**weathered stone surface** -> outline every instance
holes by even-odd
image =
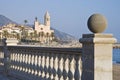
[[[85,34],[81,40],[80,38],[80,42],[83,44],[82,59],[82,80],[112,80],[112,44],[116,42],[116,39],[114,38],[113,37],[111,34]]]
[[[99,14],[94,14],[91,16],[90,17],[88,20],[88,24],[87,22],[89,30],[94,33],[100,33],[104,31],[107,26],[107,21],[105,17],[103,15]]]

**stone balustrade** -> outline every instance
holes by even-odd
[[[55,48],[41,47],[37,47],[19,46],[8,46],[7,49],[10,55],[9,55],[8,59],[10,64],[7,69],[10,69],[7,72],[8,75],[13,76],[20,79],[25,80],[81,80],[81,76],[82,70],[81,71],[82,66],[81,55],[81,49],[79,48]],[[4,57],[4,55],[2,51],[2,48],[0,48],[0,60],[2,60]],[[1,64],[3,64],[2,61],[0,61]]]
[[[0,70],[1,68],[5,73],[6,75],[10,75],[20,79],[23,80],[113,80],[112,65],[112,56],[113,44],[116,43],[117,40],[114,38],[112,34],[102,34],[102,33],[105,29],[107,26],[107,22],[105,17],[100,14],[93,14],[88,20],[88,27],[91,32],[93,32],[93,34],[83,34],[81,39],[80,40],[81,44],[82,42],[82,50],[79,48],[60,48],[40,47],[20,46],[15,46],[11,45],[14,41],[13,39],[12,42],[10,40],[10,46],[9,43],[6,43],[6,39],[3,40],[3,46],[4,47],[0,46]],[[18,45],[16,44],[15,44],[14,45]]]
[[[0,46],[0,71],[4,65],[4,57],[3,48],[4,47]]]

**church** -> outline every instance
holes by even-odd
[[[44,16],[44,24],[42,24],[39,22],[37,18],[35,18],[34,27],[35,32],[36,31],[39,36],[39,39],[41,43],[48,43],[54,39],[54,30],[51,30],[50,25],[50,16],[48,12],[49,11],[47,11]]]

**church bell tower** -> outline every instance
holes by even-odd
[[[50,26],[50,16],[48,12],[48,10],[45,14],[44,19],[44,25],[49,26]]]

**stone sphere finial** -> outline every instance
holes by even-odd
[[[105,17],[103,15],[99,14],[94,14],[90,16],[87,23],[89,30],[94,33],[101,33],[106,29],[107,25],[107,21]]]

